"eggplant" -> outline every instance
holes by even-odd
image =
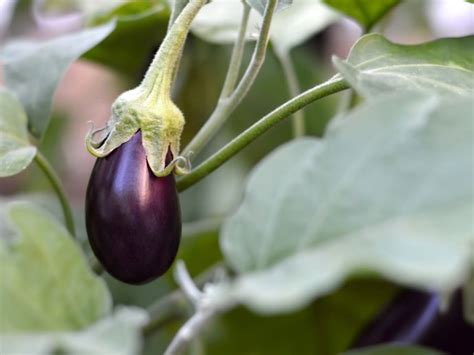
[[[353,348],[365,347],[389,342],[394,343],[423,345],[453,355],[474,353],[474,327],[466,322],[463,316],[463,302],[461,289],[454,293],[448,308],[444,311],[440,311],[441,297],[437,294],[408,289],[401,292],[361,333],[353,344]]]
[[[156,177],[149,168],[142,143],[141,134],[139,130],[132,138],[105,157],[97,159],[89,180],[86,197],[86,225],[89,241],[93,251],[107,272],[115,278],[123,282],[133,284],[141,284],[149,282],[164,274],[171,266],[177,254],[181,235],[181,220],[179,200],[173,173],[163,177]],[[172,159],[171,152],[168,152],[167,163]]]

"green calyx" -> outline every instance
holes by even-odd
[[[122,93],[116,100],[112,106],[112,116],[105,127],[97,130],[91,129],[86,138],[86,147],[91,154],[99,158],[106,156],[122,144],[128,141],[139,129],[142,133],[142,141],[150,168],[156,176],[165,176],[173,172],[177,174],[187,174],[188,159],[179,155],[180,147],[180,138],[185,122],[183,114],[171,99],[171,88],[191,22],[201,7],[205,5],[208,0],[190,0],[170,29],[151,64],[141,84],[134,89]],[[170,149],[173,159],[170,163],[166,164],[166,157]]]

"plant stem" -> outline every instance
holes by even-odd
[[[167,355],[179,355],[184,353],[189,344],[193,339],[202,329],[217,313],[217,311],[212,309],[199,309],[180,329],[166,350],[164,354]]]
[[[167,31],[168,32],[170,31],[172,26],[175,22],[177,18],[184,8],[188,2],[190,0],[172,0],[172,3],[170,16],[168,24]],[[176,78],[178,70],[178,65],[176,65],[174,69],[173,78],[173,83]],[[181,61],[183,49],[181,47],[180,52],[176,63],[180,63]]]
[[[262,118],[238,136],[205,161],[177,182],[178,191],[182,191],[193,185],[211,173],[228,160],[269,129],[293,113],[316,100],[349,88],[348,84],[341,78],[332,79],[304,92],[276,109]]]
[[[298,80],[290,52],[286,50],[280,50],[276,49],[275,52],[279,60],[286,78],[287,83],[289,91],[291,97],[295,97],[301,93],[299,85]],[[305,135],[305,129],[304,114],[303,110],[299,110],[293,114],[292,120],[293,136],[296,138],[301,137]]]
[[[57,175],[54,169],[51,165],[47,159],[41,152],[37,151],[37,153],[35,157],[35,161],[39,167],[43,172],[49,181],[58,198],[62,208],[64,216],[65,223],[68,230],[74,238],[75,236],[75,231],[73,215],[71,208],[60,179]]]
[[[204,125],[184,150],[182,155],[189,156],[191,152],[193,155],[197,155],[213,136],[217,131],[225,122],[230,115],[235,109],[245,96],[254,82],[264,61],[269,38],[270,28],[272,18],[277,0],[270,0],[267,2],[259,37],[257,41],[251,61],[246,71],[237,87],[229,97],[219,99],[215,109],[207,121]]]
[[[239,32],[233,48],[230,61],[229,66],[219,100],[225,98],[231,95],[232,92],[235,88],[239,75],[245,44],[247,30],[249,17],[250,13],[250,6],[244,1],[242,1],[243,11]]]
[[[150,320],[143,328],[143,333],[146,335],[152,334],[155,330],[160,328],[164,324],[171,320],[185,315],[184,311],[188,303],[188,298],[181,289],[178,289],[153,303],[147,310]],[[222,265],[218,263],[208,269],[198,276],[196,278],[196,285],[201,286],[213,279],[217,271],[222,269]]]

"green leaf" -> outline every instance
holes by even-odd
[[[395,345],[381,345],[375,346],[344,352],[343,355],[442,355],[443,353],[435,350],[417,346],[401,345],[393,344]]]
[[[20,41],[11,43],[4,48],[0,54],[0,58],[3,62],[4,79],[7,87],[14,92],[22,103],[27,113],[29,130],[35,137],[40,138],[46,129],[48,125],[54,93],[58,83],[71,63],[106,37],[115,28],[115,23],[111,22],[106,25],[63,36],[42,42]]]
[[[216,301],[242,302],[259,312],[272,313],[294,310],[308,304],[313,298],[331,292],[350,276],[363,272],[375,273],[395,282],[413,287],[447,291],[456,288],[465,281],[469,270],[470,246],[473,241],[473,179],[472,142],[474,135],[472,104],[470,100],[454,100],[448,104],[435,98],[407,94],[399,96],[391,96],[368,102],[343,119],[336,121],[323,140],[304,138],[281,147],[256,168],[249,181],[244,199],[238,211],[226,221],[221,232],[221,246],[226,260],[240,275],[228,285],[216,289]]]
[[[29,166],[36,154],[36,148],[28,142],[27,122],[26,115],[21,104],[14,95],[4,88],[0,87],[0,177],[4,177],[14,175],[20,172]]]
[[[129,307],[123,307],[116,310],[114,314],[102,319],[97,323],[81,331],[75,332],[63,332],[28,334],[26,335],[4,335],[0,336],[0,340],[2,353],[9,354],[52,355],[60,353],[71,354],[135,355],[139,353],[142,346],[141,331],[141,327],[145,322],[147,318],[146,312],[142,309]]]
[[[82,328],[94,322],[106,314],[110,308],[110,297],[104,282],[91,271],[82,252],[62,225],[49,214],[27,203],[12,203],[4,206],[4,221],[0,224],[10,226],[10,234],[4,228],[0,237],[0,262],[2,266],[0,288],[0,308],[2,312],[0,319],[0,331],[11,333],[19,332],[73,330]]]
[[[474,36],[456,38],[442,39],[417,45],[401,45],[390,42],[380,35],[376,34],[369,34],[359,39],[352,49],[346,62],[335,58],[334,62],[337,68],[348,82],[361,94],[368,97],[396,91],[404,92],[409,91],[433,92],[445,95],[454,95],[472,97],[474,90]]]
[[[263,16],[268,0],[246,0],[249,5],[256,10]],[[276,0],[277,2],[276,9],[275,7],[275,12],[285,9],[290,6],[293,2],[295,0]]]
[[[386,13],[400,2],[400,0],[379,0],[375,1],[371,0],[324,0],[322,1],[335,9],[357,21],[365,30],[367,32],[372,28],[374,24],[378,22]]]

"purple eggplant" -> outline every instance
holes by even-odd
[[[140,131],[129,140],[104,158],[97,159],[90,178],[86,198],[86,227],[92,250],[107,272],[117,279],[130,284],[142,284],[153,280],[165,273],[170,267],[176,257],[181,235],[181,221],[179,201],[173,174],[163,177],[156,177],[148,166]],[[170,152],[167,161],[171,160]]]
[[[442,351],[452,355],[463,354],[470,354],[474,352],[474,327],[468,324],[463,318],[462,303],[462,294],[460,290],[455,293],[448,309],[444,312],[440,312],[440,296],[435,293],[429,293],[413,290],[404,290],[363,330],[354,344],[355,348],[375,345],[388,342],[406,344],[418,344]]]

